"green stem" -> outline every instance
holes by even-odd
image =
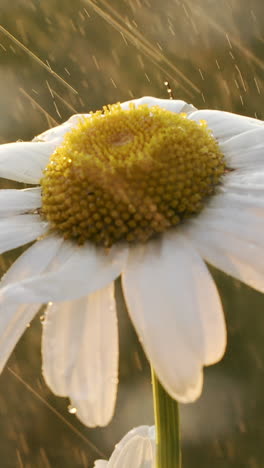
[[[155,419],[156,441],[156,468],[181,468],[180,432],[179,429],[179,420],[178,403],[169,396],[159,381],[152,368],[152,380],[154,407]]]

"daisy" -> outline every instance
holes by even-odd
[[[81,421],[90,426],[107,425],[114,411],[118,380],[118,340],[114,280],[121,275],[123,291],[130,316],[146,354],[163,386],[171,397],[183,402],[193,401],[200,395],[203,381],[203,367],[217,362],[224,354],[226,343],[226,330],[220,298],[205,261],[260,291],[264,291],[264,270],[262,264],[264,241],[264,127],[261,121],[220,111],[198,110],[182,101],[144,98],[107,107],[101,112],[73,116],[67,122],[40,135],[34,141],[5,144],[0,147],[0,177],[37,186],[24,190],[0,190],[0,248],[3,252],[36,240],[17,260],[2,279],[0,294],[0,365],[2,369],[20,337],[42,304],[47,304],[42,339],[43,375],[54,394],[69,397]]]
[[[127,433],[115,447],[115,449],[109,460],[110,461],[100,460],[96,460],[94,467],[95,468],[154,468],[155,452],[155,433],[154,426],[151,427],[147,426],[140,426],[133,429]]]

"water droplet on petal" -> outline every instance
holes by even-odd
[[[72,405],[68,405],[67,409],[70,414],[75,414],[77,413],[77,409],[73,406]]]

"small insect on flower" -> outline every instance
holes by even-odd
[[[0,364],[3,368],[16,343],[42,304],[48,304],[43,322],[42,356],[44,379],[55,394],[69,397],[78,417],[88,426],[107,425],[114,412],[118,380],[118,340],[114,282],[121,275],[123,292],[130,316],[147,356],[163,386],[172,397],[182,402],[194,401],[200,394],[203,380],[203,367],[217,362],[224,354],[226,343],[226,329],[220,298],[205,261],[259,290],[264,292],[264,274],[261,262],[264,254],[264,124],[258,120],[215,110],[198,110],[181,100],[146,98],[109,106],[98,112],[72,116],[67,122],[40,135],[32,141],[6,144],[0,146],[0,177],[37,185],[27,190],[0,190],[0,252],[6,251],[36,240],[17,260],[2,279],[0,293]]]

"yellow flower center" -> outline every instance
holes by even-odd
[[[119,241],[143,242],[179,223],[187,217],[197,213],[201,210],[208,196],[212,195],[225,169],[224,159],[215,140],[204,122],[197,123],[188,119],[185,114],[176,114],[158,107],[150,107],[143,105],[136,108],[132,103],[128,110],[123,110],[119,104],[114,104],[79,120],[79,124],[67,134],[61,146],[57,148],[46,167],[41,181],[42,191],[42,214],[50,222],[52,227],[67,239],[76,240],[80,245],[88,240],[98,245],[108,247]]]

